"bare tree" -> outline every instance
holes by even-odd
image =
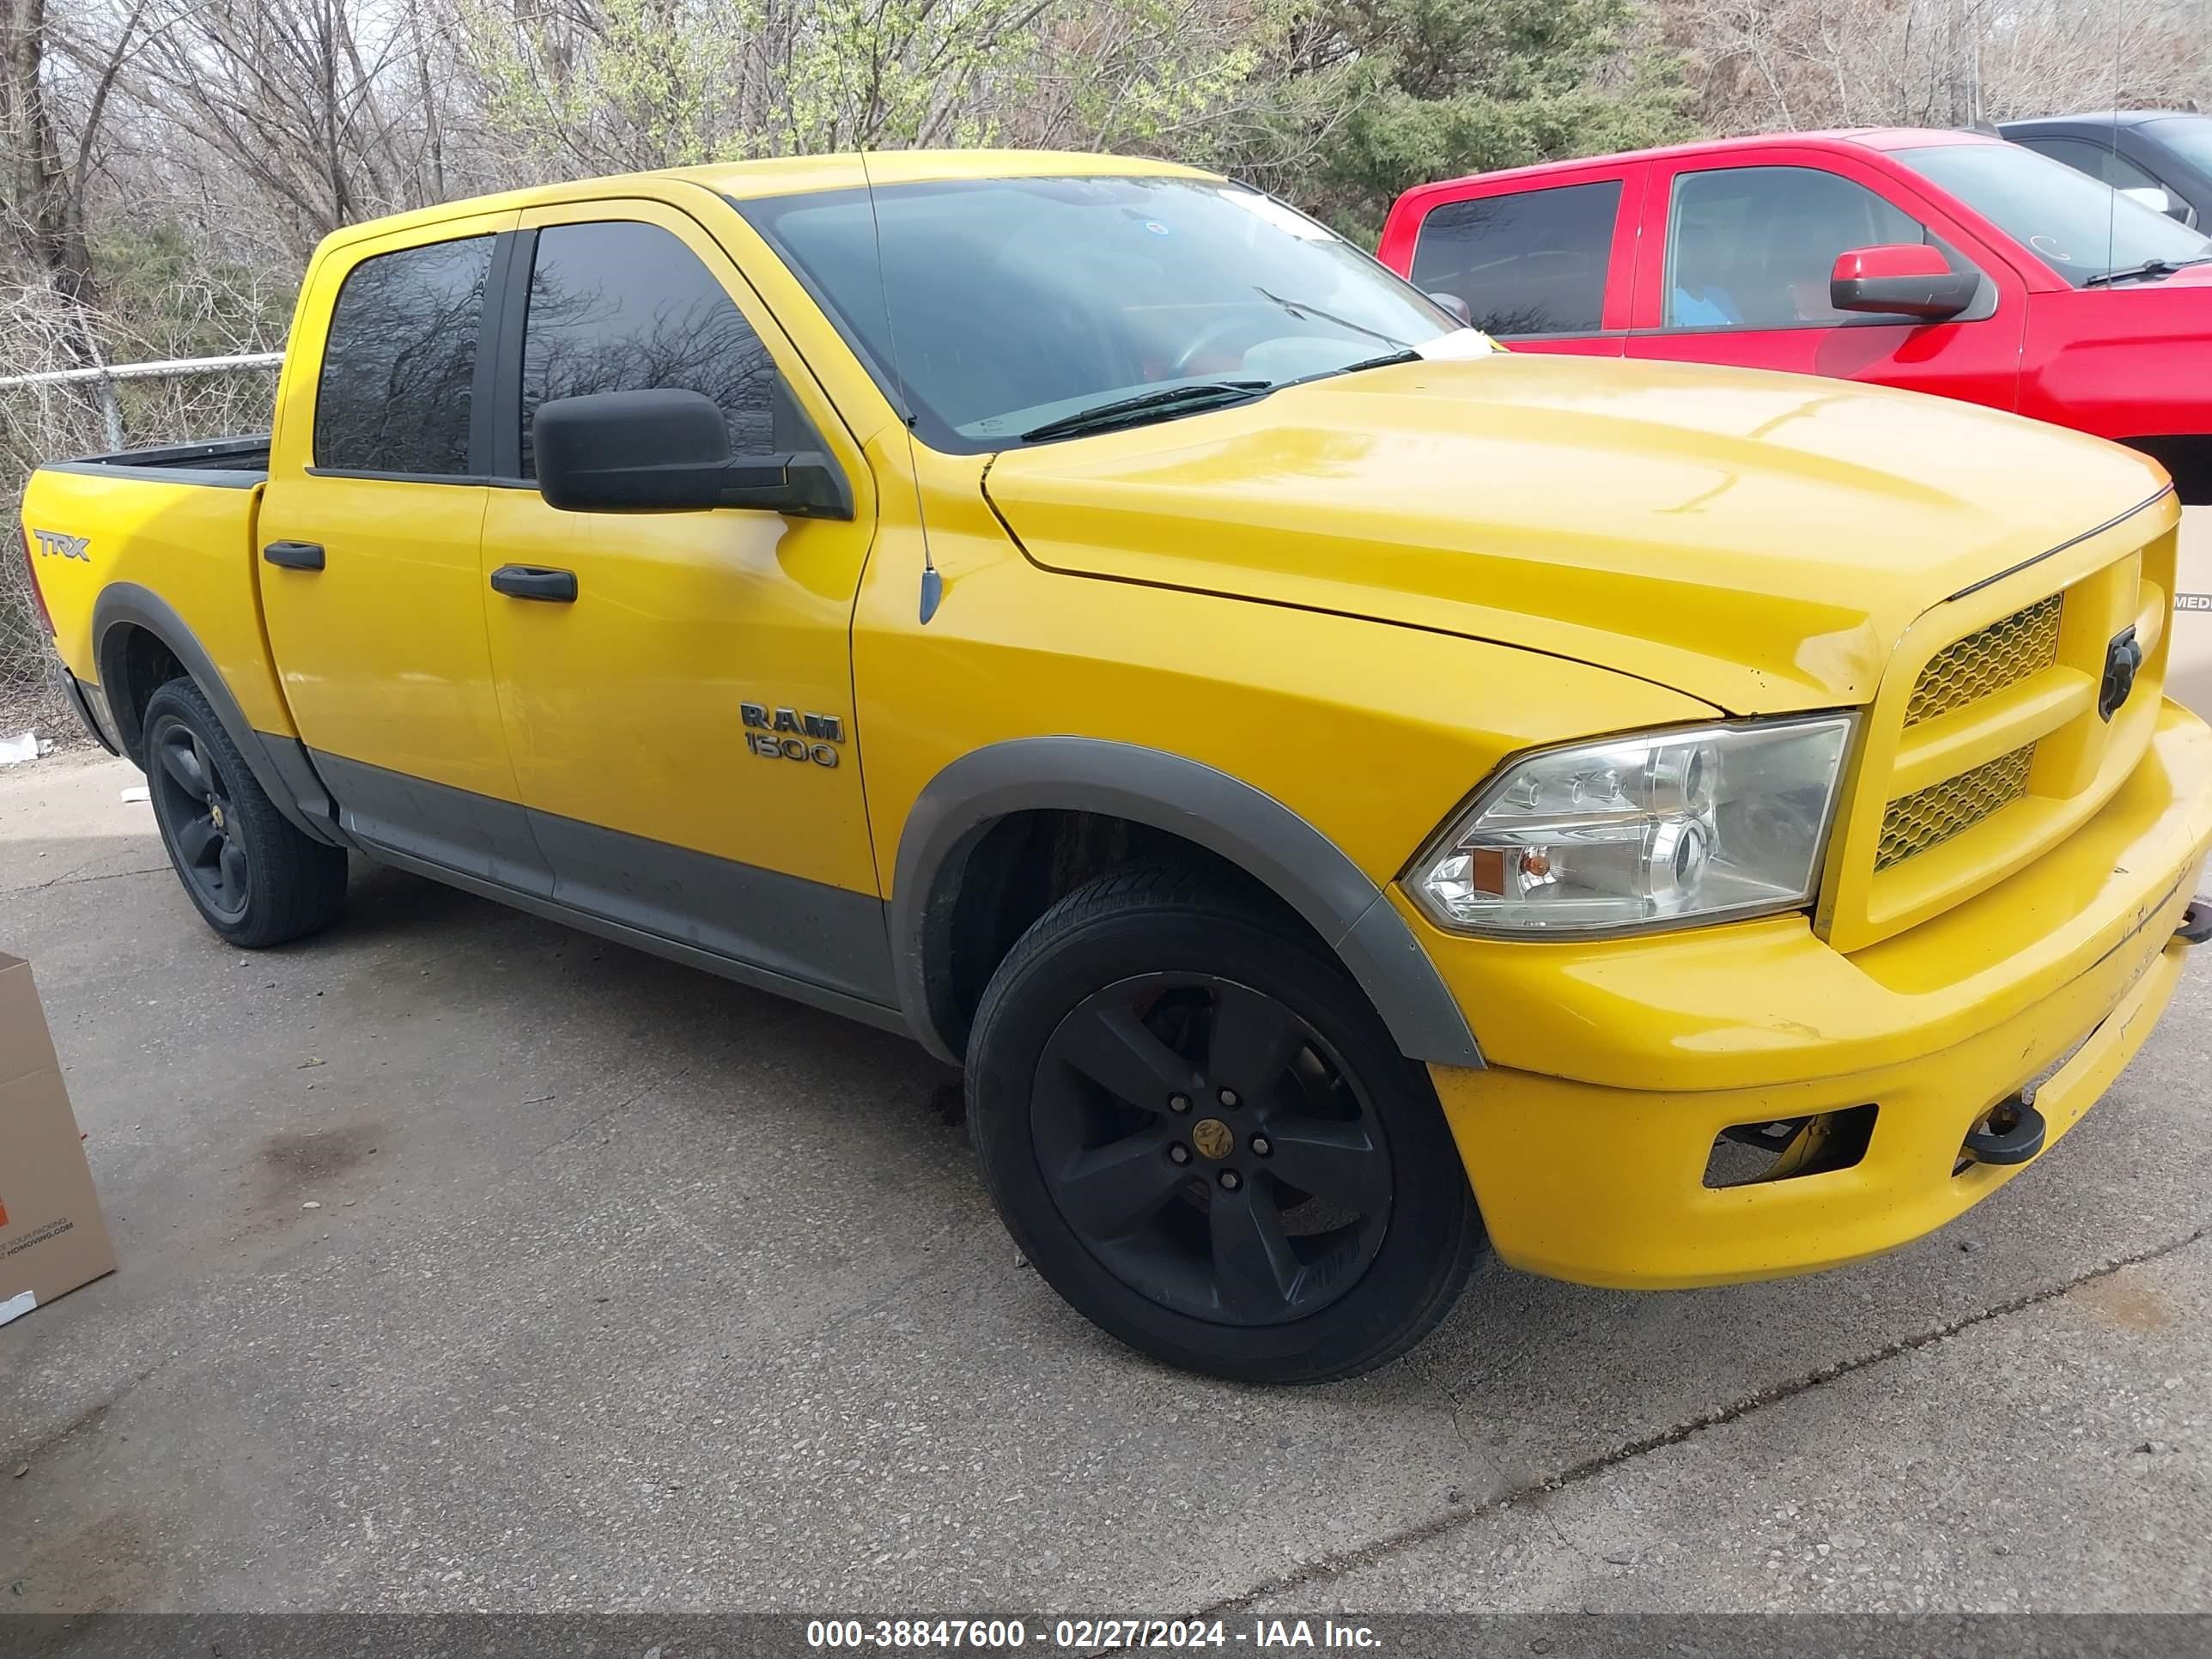
[[[2026,115],[2118,106],[2195,106],[2212,100],[2212,44],[2204,38],[2203,0],[1659,0],[1667,35],[1691,56],[1702,125],[1718,133],[1863,125],[1968,126]]]
[[[389,9],[362,0],[154,0],[143,49],[133,59],[128,94],[169,142],[181,142],[209,163],[233,171],[276,216],[286,241],[301,255],[331,230],[357,220],[441,199],[448,184],[447,124],[439,34],[417,0]]]
[[[137,0],[106,53],[96,61],[94,79],[72,144],[64,144],[47,87],[49,33],[46,0],[0,0],[0,54],[4,54],[4,86],[0,88],[0,126],[9,165],[4,212],[21,252],[64,302],[65,349],[82,364],[98,361],[93,318],[99,307],[99,290],[87,233],[85,197],[93,153],[107,106],[144,9],[145,0]]]

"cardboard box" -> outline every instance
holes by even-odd
[[[0,1326],[115,1269],[116,1262],[52,1040],[26,962],[0,953]]]

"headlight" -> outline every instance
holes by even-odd
[[[1839,714],[1679,728],[1534,752],[1506,767],[1418,860],[1409,886],[1419,902],[1445,927],[1474,933],[1567,934],[1620,930],[1797,908],[1813,898],[1853,718]]]

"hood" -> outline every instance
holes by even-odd
[[[1872,697],[1894,641],[1929,605],[2127,513],[2164,489],[2156,465],[2118,447],[1997,412],[1917,394],[1776,373],[1504,353],[1473,362],[1407,364],[1295,386],[1231,410],[1000,454],[985,474],[986,494],[1032,560],[1064,572],[1167,585],[1361,616],[1544,651],[1634,674],[1740,714],[1863,703]]]
[[[2168,286],[2183,291],[2199,290],[2212,287],[2212,263],[2187,265],[2149,283],[2127,283],[2119,285],[2119,292],[2136,288],[2156,289]]]

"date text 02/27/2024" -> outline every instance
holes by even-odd
[[[1033,1632],[1024,1620],[811,1620],[806,1629],[807,1645],[817,1650],[867,1649],[1019,1650],[1034,1644],[1042,1650],[1091,1654],[1109,1650],[1242,1648],[1258,1652],[1323,1650],[1374,1652],[1380,1646],[1375,1632],[1364,1625],[1328,1620],[1259,1619],[1240,1630],[1218,1619],[1062,1618]]]

